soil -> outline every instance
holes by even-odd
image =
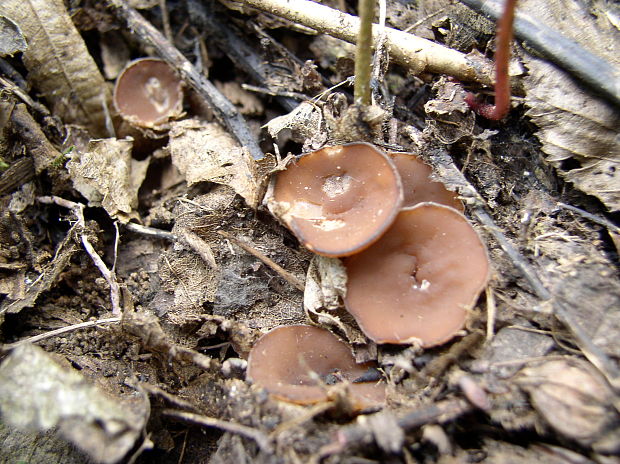
[[[273,139],[263,126],[291,109],[350,76],[354,59],[348,45],[286,20],[237,5],[203,7],[201,2],[167,0],[168,18],[154,2],[139,12],[158,29],[170,26],[175,46],[214,83],[246,119],[253,138],[267,156],[256,162],[235,143],[210,135],[208,153],[237,152],[233,161],[220,161],[215,175],[193,158],[179,162],[178,152],[194,153],[183,135],[210,129],[219,119],[200,93],[185,86],[184,114],[157,131],[128,128],[118,115],[112,114],[117,133],[134,136],[127,163],[149,162],[133,191],[129,181],[94,198],[81,186],[88,177],[71,154],[91,152],[89,132],[75,127],[30,85],[18,92],[10,89],[29,73],[21,53],[2,59],[15,75],[2,68],[0,182],[0,354],[5,370],[25,340],[35,342],[63,372],[77,372],[107,398],[127,407],[126,423],[140,424],[115,433],[112,417],[62,417],[45,425],[33,419],[27,431],[16,425],[18,412],[0,401],[1,462],[75,462],[240,463],[244,462],[409,463],[528,462],[620,463],[620,433],[618,360],[620,351],[620,295],[617,216],[595,197],[575,189],[547,161],[525,107],[517,98],[507,119],[494,123],[477,116],[457,100],[475,86],[437,75],[414,76],[398,64],[384,67],[376,96],[380,122],[352,105],[352,86],[342,85],[314,104],[323,122],[309,135],[312,118],[291,120]],[[376,345],[364,335],[338,299],[337,309],[305,309],[303,287],[315,258],[261,201],[273,173],[283,168],[287,156],[360,137],[387,150],[417,153],[435,170],[436,177],[466,200],[466,214],[487,247],[492,269],[490,283],[470,312],[465,329],[445,345],[426,349],[413,345]],[[352,411],[342,384],[332,388],[328,404],[301,406],[281,401],[245,379],[246,360],[254,342],[271,328],[296,323],[326,327],[350,345],[358,361],[375,361],[387,386],[387,405],[359,414]],[[100,70],[155,51],[104,2],[71,2],[70,15]],[[448,2],[434,2],[449,14],[425,22],[419,34],[467,53],[474,47],[492,57],[493,26],[486,21],[459,37],[459,16]],[[260,81],[221,43],[221,34],[232,31],[268,66]],[[411,2],[387,2],[390,25],[404,29],[429,13]],[[38,392],[39,377],[20,380],[25,396]],[[124,197],[106,204],[114,189],[135,200],[130,210],[122,210]],[[77,433],[84,421],[99,429],[86,440]],[[323,2],[355,14],[356,8],[351,2]],[[98,185],[116,171],[99,171]],[[56,401],[75,401],[75,389]],[[251,172],[247,186],[236,173]],[[516,60],[528,53],[516,43]],[[355,138],[341,134],[353,125]],[[54,160],[38,167],[41,156]],[[95,264],[98,255],[109,273]],[[116,287],[119,307],[112,304]],[[215,19],[220,29],[209,29]]]

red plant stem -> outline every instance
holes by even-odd
[[[503,13],[497,24],[495,61],[496,65],[495,88],[495,105],[486,104],[482,104],[476,101],[474,95],[470,93],[466,96],[466,101],[472,109],[482,116],[494,120],[500,120],[507,114],[510,106],[510,79],[508,73],[510,54],[510,47],[513,37],[513,25],[515,12],[515,8],[517,0],[506,0]]]

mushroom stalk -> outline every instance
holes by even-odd
[[[355,74],[354,95],[355,103],[363,105],[370,105],[371,101],[370,83],[371,71],[372,49],[372,22],[374,18],[375,8],[375,0],[359,0],[359,8],[360,24],[356,48],[355,63]]]
[[[473,94],[468,94],[466,98],[467,103],[480,115],[493,120],[499,120],[505,117],[508,112],[510,105],[510,80],[509,73],[510,47],[513,37],[513,26],[516,4],[517,0],[506,0],[503,14],[499,20],[497,26],[497,41],[495,59],[496,66],[495,83],[495,105],[483,104],[476,102]]]

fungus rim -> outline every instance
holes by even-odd
[[[481,255],[477,256],[485,264],[484,275],[479,277],[479,284],[467,292],[472,294],[465,302],[457,304],[450,312],[454,313],[458,309],[462,310],[463,317],[458,319],[458,323],[452,325],[451,329],[442,334],[436,335],[426,340],[420,337],[419,331],[413,330],[410,337],[387,336],[383,334],[378,334],[376,330],[369,330],[369,321],[359,315],[360,310],[351,311],[351,263],[360,260],[369,253],[377,252],[377,247],[381,245],[381,240],[390,240],[390,230],[399,226],[397,218],[392,226],[375,245],[360,253],[344,260],[344,264],[347,269],[348,280],[347,287],[347,294],[344,299],[346,310],[354,317],[362,331],[371,339],[377,343],[384,344],[400,344],[419,343],[422,347],[427,348],[440,345],[450,340],[466,325],[468,310],[474,306],[482,291],[488,283],[491,271],[491,265],[486,247],[478,233],[469,222],[464,215],[453,208],[433,202],[424,202],[411,207],[402,209],[401,213],[409,214],[429,207],[442,209],[459,218],[462,223],[468,225],[472,233],[470,240],[480,246]],[[373,260],[373,269],[378,272],[379,264],[378,260]],[[382,252],[380,257],[388,259],[390,253]],[[385,304],[378,306],[375,301],[374,306],[384,308]],[[433,284],[427,280],[429,287]],[[424,280],[420,285],[424,286]],[[400,297],[404,298],[402,292]],[[419,291],[423,291],[422,286]],[[423,317],[418,314],[418,318]],[[367,298],[363,299],[367,302]]]
[[[183,113],[183,91],[184,85],[183,81],[174,70],[166,61],[159,58],[151,57],[143,57],[129,61],[119,74],[114,84],[112,100],[115,111],[126,121],[132,125],[140,128],[157,130],[165,128],[165,126],[169,121],[178,117]],[[175,77],[177,82],[176,89],[172,89],[169,93],[175,97],[175,101],[167,107],[167,111],[157,118],[147,121],[134,114],[129,113],[122,109],[123,104],[119,102],[119,89],[122,85],[122,80],[126,73],[135,67],[150,63],[164,64],[170,71],[170,75]]]
[[[327,389],[319,383],[306,385],[302,384],[297,385],[276,380],[275,386],[266,384],[261,377],[252,372],[258,369],[255,357],[263,342],[271,336],[281,334],[285,331],[305,330],[309,332],[315,332],[312,337],[320,333],[341,347],[341,351],[348,353],[350,366],[358,368],[359,372],[339,371],[348,374],[361,375],[372,363],[357,364],[349,346],[328,330],[321,327],[305,324],[295,324],[293,325],[281,325],[270,330],[261,336],[254,344],[248,355],[246,376],[247,380],[267,390],[272,397],[286,402],[303,405],[315,404],[329,400]],[[386,385],[384,381],[353,383],[351,379],[346,378],[349,398],[356,411],[385,404],[385,389]],[[373,385],[383,385],[381,402],[371,397],[374,392],[363,394]],[[282,392],[286,387],[293,387],[297,394]],[[299,398],[299,392],[308,391],[309,396],[305,398]],[[275,374],[271,373],[268,377],[269,382],[274,379]],[[333,358],[330,362],[342,361],[342,356],[337,359]],[[269,350],[265,349],[259,354],[264,356]],[[328,375],[328,372],[315,372],[321,375]],[[325,343],[317,347],[318,349],[325,348]],[[318,354],[322,359],[325,356]],[[299,335],[289,334],[294,335],[299,339]],[[338,353],[339,357],[344,353]],[[284,356],[278,358],[282,360]]]
[[[327,146],[303,155],[293,160],[287,166],[287,170],[293,162],[297,165],[301,162],[307,161],[312,155],[319,153],[326,153],[329,157],[329,152],[337,149],[341,150],[358,147],[362,147],[378,155],[386,170],[394,180],[392,187],[395,191],[394,200],[387,215],[377,227],[362,240],[355,244],[337,249],[329,244],[321,244],[313,239],[308,239],[307,234],[302,231],[299,223],[295,220],[298,216],[291,214],[292,203],[278,199],[278,187],[279,177],[283,171],[277,173],[272,184],[270,193],[267,203],[270,210],[277,217],[290,229],[304,247],[317,254],[328,257],[344,257],[353,255],[367,248],[380,239],[382,235],[386,232],[394,221],[401,209],[404,195],[401,178],[398,170],[388,154],[375,145],[365,142],[353,142],[346,144]],[[302,198],[298,203],[304,203]],[[383,209],[378,208],[381,214]]]

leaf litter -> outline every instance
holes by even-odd
[[[0,408],[9,444],[23,436],[23,448],[3,447],[2,459],[38,456],[28,425],[42,430],[53,427],[82,452],[64,450],[62,441],[48,452],[81,462],[85,455],[98,462],[143,461],[159,456],[163,462],[355,462],[356,459],[405,462],[611,462],[617,453],[620,284],[607,211],[615,209],[615,177],[596,171],[614,165],[617,109],[603,103],[526,50],[519,53],[530,74],[516,78],[524,89],[529,123],[518,106],[504,123],[480,121],[462,104],[465,84],[450,79],[412,76],[396,66],[385,75],[389,85],[377,89],[376,97],[383,105],[372,114],[351,109],[341,88],[283,113],[267,93],[243,97],[244,76],[226,77],[224,51],[207,44],[206,49],[182,41],[206,39],[194,25],[178,36],[175,42],[189,57],[200,50],[212,77],[247,117],[263,150],[275,152],[256,162],[228,131],[195,106],[196,95],[188,91],[185,107],[187,118],[172,122],[169,133],[137,135],[134,139],[93,139],[112,126],[93,108],[90,118],[76,119],[53,99],[49,102],[53,116],[62,119],[61,134],[30,104],[17,103],[21,92],[2,83],[9,132],[0,156],[10,166],[34,156],[36,182],[25,181],[18,189],[0,178],[3,214],[0,221],[0,334],[4,343],[0,367]],[[347,278],[338,259],[320,258],[301,247],[293,236],[260,204],[271,173],[283,167],[282,157],[347,139],[347,130],[389,148],[420,154],[434,168],[434,179],[457,191],[485,241],[495,270],[485,298],[472,308],[462,337],[442,347],[377,345],[369,341],[342,306]],[[310,323],[329,329],[350,345],[358,361],[376,360],[388,385],[388,405],[383,411],[351,417],[347,407],[346,384],[330,387],[330,401],[305,408],[271,399],[265,390],[244,381],[247,354],[260,335],[277,326]],[[388,17],[417,24],[427,37],[458,47],[485,49],[489,34],[475,34],[463,43],[455,35],[462,15],[444,1],[422,10],[388,2]],[[277,64],[293,77],[307,78],[309,53],[331,85],[346,68],[325,47],[309,47],[298,33],[281,32],[292,55]],[[267,36],[266,28],[292,24],[247,16],[249,25],[232,24],[225,8],[217,8],[219,15],[249,41]],[[86,17],[125,29],[124,23],[86,2],[71,16],[86,29]],[[71,60],[61,61],[69,76],[69,87],[85,105],[94,94],[106,95],[103,78],[82,95]],[[584,111],[556,112],[553,93],[570,94]],[[46,85],[56,85],[52,75],[32,75],[32,84],[44,95]],[[144,12],[155,23],[157,6],[143,4]],[[260,47],[248,47],[263,60],[269,60],[269,51]],[[114,286],[117,284],[119,317],[113,317]],[[595,34],[611,34],[598,23],[587,27]],[[1,9],[17,23],[28,40],[29,28]],[[184,6],[168,1],[167,9],[178,13]],[[570,120],[544,119],[551,111]],[[180,27],[172,15],[166,19],[175,31]],[[583,169],[567,169],[573,158]],[[43,414],[47,421],[23,419]],[[137,46],[124,38],[122,49]],[[112,58],[93,55],[111,66]],[[266,126],[270,139],[257,128]]]

